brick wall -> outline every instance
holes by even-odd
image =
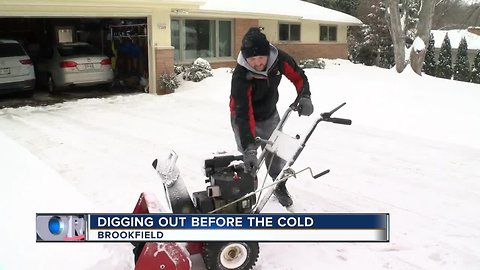
[[[164,94],[168,94],[167,90],[165,89],[161,89],[159,83],[161,75],[165,73],[169,74],[173,73],[174,67],[174,49],[172,48],[156,48],[156,64],[155,62],[156,68],[156,78],[157,94],[161,95]]]
[[[477,35],[480,35],[480,27],[468,27],[468,31]]]
[[[334,59],[338,58],[343,59],[348,59],[347,44],[273,44],[278,48],[283,50],[292,56],[297,62],[304,59],[327,58]],[[211,68],[230,67],[235,67],[236,63],[236,60],[230,61],[210,62]],[[236,59],[237,51],[234,58]]]
[[[348,51],[347,44],[275,44],[276,47],[283,50],[292,56],[296,60],[298,61],[302,59],[315,58],[327,58],[334,59],[338,58],[343,59],[348,59]]]
[[[235,67],[237,63],[236,60],[232,60],[232,61],[213,62],[210,62],[210,64],[213,70],[214,69],[224,67]]]
[[[243,37],[250,27],[258,26],[258,20],[256,19],[235,19],[234,26],[235,26],[234,33],[234,57],[236,60],[236,57],[240,51],[241,46],[241,42]]]
[[[292,56],[297,62],[300,60],[312,58],[325,58],[334,59],[338,58],[343,59],[348,59],[347,44],[273,44],[278,48],[283,50]],[[233,61],[210,62],[211,68],[230,67],[235,67],[236,63],[236,60],[231,60]],[[234,58],[236,59],[237,52]]]

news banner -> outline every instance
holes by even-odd
[[[203,241],[249,241],[272,242],[389,242],[389,214],[244,214],[81,214],[50,214],[36,214],[36,222],[37,242],[63,242],[67,241],[84,242],[174,242]]]

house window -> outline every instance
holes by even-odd
[[[336,41],[337,39],[337,27],[335,26],[327,26],[321,25],[320,28],[320,41]]]
[[[219,25],[218,38],[219,42],[218,43],[219,55],[217,56],[222,57],[228,57],[232,56],[232,25],[231,21],[219,21],[218,24]]]
[[[300,41],[300,24],[290,24],[282,23],[280,24],[279,25],[279,40],[282,41]]]
[[[209,59],[207,58],[224,57],[232,57],[232,22],[225,20],[204,20],[182,19],[175,19],[171,21],[171,43],[175,50],[175,61],[185,61],[195,59],[199,57]]]
[[[172,20],[171,23],[171,44],[174,48],[174,59],[176,60],[180,59],[180,22],[177,20]]]

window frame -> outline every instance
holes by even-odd
[[[320,24],[319,27],[319,41],[322,42],[337,42],[338,40],[338,26],[336,25],[330,25]],[[327,39],[323,40],[322,39],[322,27],[326,27],[327,29]],[[331,39],[330,34],[330,29],[333,28],[335,29],[335,35],[334,39]]]
[[[214,21],[214,49],[213,47],[214,56],[210,57],[202,57],[203,59],[211,61],[220,60],[230,60],[234,59],[234,19],[226,19],[204,18],[192,18],[176,17],[172,17],[170,21],[171,25],[173,21],[178,21],[178,25],[179,37],[178,59],[174,58],[174,63],[187,63],[191,62],[197,58],[186,58],[185,55],[186,35],[185,28],[185,22],[187,21],[206,20],[210,22]],[[221,22],[230,22],[230,56],[218,56],[220,53],[220,30],[219,32]],[[170,33],[172,39],[172,29]],[[173,47],[173,38],[171,41]],[[174,47],[174,50],[178,49]]]
[[[278,40],[281,42],[301,42],[301,23],[285,22],[279,22],[278,25]],[[288,27],[288,39],[281,39],[280,33],[280,29],[281,25],[287,25]],[[299,27],[299,31],[298,36],[299,36],[298,40],[293,40],[291,39],[292,33],[292,25],[298,26]]]

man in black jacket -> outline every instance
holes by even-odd
[[[309,83],[303,71],[296,63],[292,57],[270,44],[266,37],[258,27],[251,27],[242,39],[241,51],[237,59],[237,65],[233,73],[231,85],[230,108],[232,126],[239,151],[243,153],[246,172],[255,174],[258,168],[257,146],[254,139],[258,136],[267,140],[279,122],[280,118],[276,106],[279,96],[278,87],[283,74],[294,84],[298,97],[298,114],[307,116],[313,113],[313,107],[310,97]],[[274,180],[279,175],[286,162],[278,157],[265,157],[266,165],[269,170],[269,174]],[[286,188],[285,181],[278,184],[275,189],[274,194],[282,205],[286,207],[290,206],[293,202]]]

